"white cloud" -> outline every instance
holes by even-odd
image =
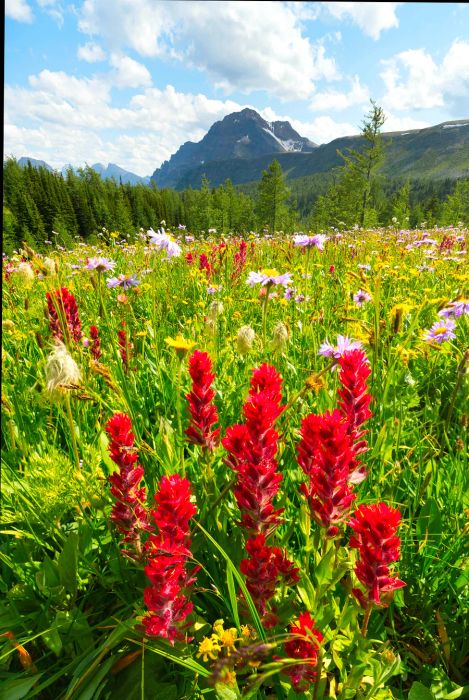
[[[311,121],[305,122],[286,115],[281,116],[277,114],[270,108],[257,110],[265,120],[270,122],[278,120],[283,121],[289,121],[292,126],[300,135],[308,138],[317,144],[327,143],[341,136],[353,135],[359,132],[359,128],[347,122],[337,122],[332,118],[328,116],[320,116]]]
[[[31,8],[25,0],[6,0],[5,7],[5,15],[10,18],[22,22],[31,23],[33,20],[33,14]]]
[[[383,132],[408,131],[426,128],[432,124],[423,120],[418,120],[408,116],[397,116],[387,112],[386,116],[386,120],[382,129]]]
[[[327,91],[315,94],[310,102],[309,108],[314,111],[341,111],[353,106],[364,106],[368,104],[370,97],[368,87],[360,85],[359,76],[354,76],[350,90],[347,92],[331,91]]]
[[[57,24],[61,29],[64,22],[64,10],[59,1],[57,0],[36,0],[38,4]]]
[[[396,8],[404,3],[398,2],[323,2],[322,4],[329,12],[334,17],[340,20],[345,19],[349,19],[361,29],[364,34],[375,40],[379,39],[381,32],[399,26],[399,21],[396,15]]]
[[[302,34],[302,15],[294,5],[277,2],[251,2],[244,0],[231,0],[208,2],[177,2],[162,0],[156,3],[152,0],[116,0],[112,3],[104,3],[97,0],[84,0],[78,28],[86,34],[101,36],[114,53],[129,48],[146,57],[163,57],[182,60],[191,67],[208,72],[215,86],[227,93],[241,91],[248,94],[257,90],[267,90],[283,99],[300,99],[310,96],[314,89],[314,81],[319,79],[334,80],[339,76],[334,59],[327,56],[321,43],[313,44]]]
[[[85,44],[78,47],[77,54],[78,58],[85,61],[89,63],[93,63],[102,61],[107,57],[101,46],[91,42]]]
[[[148,86],[152,84],[152,78],[150,73],[144,65],[127,56],[112,53],[109,62],[112,67],[116,69],[113,79],[114,85],[121,88],[126,87],[135,88],[143,86]]]
[[[391,110],[428,109],[438,107],[446,107],[455,116],[466,117],[469,109],[469,43],[456,39],[439,65],[434,60],[430,54],[423,49],[410,49],[400,53],[388,60],[382,61],[383,67],[381,75],[386,87],[386,93],[383,99],[383,106]]]

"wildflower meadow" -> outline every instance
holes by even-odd
[[[163,224],[130,238],[103,230],[100,246],[79,242],[72,251],[53,244],[42,254],[27,245],[3,259],[2,478],[0,612],[0,700],[275,699],[450,700],[469,697],[468,446],[467,364],[469,359],[468,230],[462,227],[403,230],[396,227],[292,235],[194,236],[182,226],[169,232]]]

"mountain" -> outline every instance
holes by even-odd
[[[100,163],[96,163],[90,167],[101,176],[104,180],[113,178],[117,183],[121,182],[124,184],[143,184],[148,185],[150,182],[150,176],[142,177],[124,169],[117,165],[110,163],[106,166]],[[45,161],[27,157],[23,157],[18,160],[18,164],[22,167],[26,167],[29,161],[34,168],[44,167],[51,172],[55,170],[48,164]],[[69,164],[62,166],[59,172],[65,177],[67,172],[70,168],[74,173],[78,172],[78,168]]]
[[[148,185],[150,181],[150,176],[142,177],[135,174],[122,168],[116,164],[110,163],[106,166],[100,163],[96,163],[90,167],[101,176],[103,180],[112,179],[119,183],[135,185],[136,184],[143,184]]]
[[[199,143],[185,142],[174,155],[152,174],[152,178],[159,187],[179,187],[179,183],[188,171],[213,162],[231,160],[246,161],[267,155],[291,153],[311,153],[317,148],[316,144],[298,134],[287,121],[266,122],[256,111],[246,108],[241,111],[228,115],[222,120],[215,123]]]
[[[51,172],[53,171],[53,168],[45,162],[45,161],[27,157],[22,157],[17,161],[19,166],[25,169],[28,165],[29,162],[33,168],[38,168],[43,167],[47,170]]]
[[[190,187],[199,188],[204,174],[212,186],[218,186],[228,178],[236,185],[260,180],[263,172],[276,157],[288,179],[328,172],[344,163],[337,150],[345,152],[350,148],[359,150],[363,145],[363,138],[359,135],[338,138],[329,143],[318,146],[298,135],[287,122],[275,122],[266,130],[266,123],[254,110],[245,110],[230,115],[213,125],[202,141],[196,144],[189,142],[185,144],[153,174],[152,178],[160,188],[169,187],[180,190]],[[388,177],[451,179],[469,176],[469,120],[459,120],[417,130],[383,133],[383,139],[386,146],[386,159],[381,172]],[[238,135],[249,127],[255,137],[245,134],[250,140],[242,144]],[[290,149],[286,145],[293,143]]]

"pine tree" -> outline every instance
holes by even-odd
[[[290,194],[290,192],[285,183],[281,166],[277,160],[273,160],[268,169],[263,171],[262,178],[258,186],[257,195],[257,211],[259,226],[262,228],[267,227],[269,232],[273,233],[288,221],[289,212],[286,202]]]

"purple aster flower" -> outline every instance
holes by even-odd
[[[464,299],[462,300],[453,302],[447,307],[441,310],[438,314],[439,316],[447,319],[451,317],[457,318],[463,315],[469,314],[469,301]]]
[[[360,289],[355,295],[354,293],[353,299],[356,305],[360,307],[366,302],[370,301],[371,299],[371,295],[365,291]]]
[[[294,290],[295,292],[294,288],[288,288],[285,290],[284,297],[285,299],[289,300],[293,298]]]
[[[138,286],[140,283],[137,279],[136,274],[128,276],[121,274],[117,277],[108,278],[106,284],[108,288],[115,288],[119,286],[123,287],[124,291],[129,288]]]
[[[150,243],[154,245],[158,250],[167,252],[167,259],[180,256],[181,252],[181,247],[165,232],[163,228],[155,232],[151,227],[148,233],[150,236]]]
[[[361,348],[363,344],[359,341],[354,341],[346,336],[338,335],[337,342],[337,346],[334,346],[326,341],[326,342],[321,345],[317,354],[326,357],[336,359],[342,357],[345,352]]]
[[[435,322],[429,330],[425,332],[424,337],[423,335],[424,340],[438,342],[436,343],[441,344],[445,341],[456,338],[454,331],[456,323],[450,319],[446,319],[445,321],[441,320]]]
[[[304,301],[305,300],[305,296],[304,294],[300,294],[295,297],[295,301],[296,303],[300,303]]]
[[[281,275],[278,274],[277,270],[267,269],[260,272],[250,272],[246,282],[250,287],[260,283],[263,286],[282,285],[286,287],[292,282],[292,273],[285,273]]]
[[[87,259],[87,263],[85,269],[92,271],[96,271],[99,273],[112,270],[115,268],[116,263],[113,261],[104,257],[93,257]]]
[[[319,250],[324,250],[324,244],[330,238],[324,234],[317,234],[313,236],[309,236],[304,234],[298,234],[293,236],[294,245],[302,247],[315,247]]]

